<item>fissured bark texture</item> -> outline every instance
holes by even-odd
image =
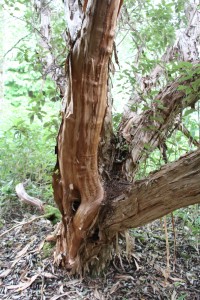
[[[53,183],[55,200],[62,214],[62,223],[57,240],[57,247],[55,256],[55,260],[71,268],[75,265],[78,258],[78,253],[89,231],[93,226],[98,216],[99,209],[105,195],[98,170],[98,149],[103,122],[106,111],[107,103],[108,65],[112,51],[113,43],[117,17],[120,7],[121,0],[105,0],[101,1],[90,1],[83,6],[84,13],[79,14],[82,19],[82,24],[77,35],[75,27],[71,32],[71,47],[67,62],[67,74],[68,80],[66,93],[63,105],[63,111],[62,122],[58,136],[58,146],[57,150],[58,158],[57,168],[53,178]],[[77,19],[77,13],[70,6],[71,12],[70,20]],[[71,4],[77,5],[77,1],[71,1]]]

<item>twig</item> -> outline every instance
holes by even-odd
[[[189,140],[191,144],[193,144],[198,147],[200,146],[200,143],[193,137],[192,136],[190,132],[184,125],[185,124],[180,123],[179,125],[178,123],[178,130],[182,132]]]
[[[166,283],[168,279],[170,274],[170,252],[169,247],[168,234],[167,227],[166,216],[164,216],[164,227],[165,231],[166,247],[166,251],[167,255],[166,257],[167,263],[165,275],[165,281]]]
[[[174,217],[173,213],[171,213],[172,225],[174,240],[174,251],[173,266],[173,271],[175,271],[176,263],[176,230],[175,226]]]
[[[5,58],[7,54],[11,52],[20,42],[30,35],[32,35],[30,33],[25,36],[21,38],[7,51],[3,56],[3,58]]]
[[[43,218],[46,216],[44,215],[40,215],[42,216],[38,216],[31,220],[23,223],[19,224],[16,225],[4,232],[0,235],[0,238],[7,234],[8,233],[16,228],[24,225],[29,224],[33,222],[38,219]]]

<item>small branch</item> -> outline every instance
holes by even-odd
[[[21,226],[29,224],[39,219],[44,218],[44,215],[40,215],[42,216],[38,216],[29,221],[22,223],[16,225],[12,227],[6,231],[1,234],[0,233],[0,238],[7,234],[8,233],[16,228],[20,227]]]
[[[189,140],[191,144],[193,144],[198,147],[200,146],[200,144],[196,139],[192,137],[190,132],[189,131],[184,125],[185,124],[179,124],[178,126],[178,130],[182,132]]]
[[[19,43],[30,35],[30,33],[25,36],[21,38],[7,51],[3,56],[4,59],[8,54],[9,53],[15,48],[16,48],[16,47]]]
[[[184,81],[182,80],[183,76],[181,76],[175,80],[170,84],[166,85],[164,89],[156,96],[154,105],[139,115],[132,112],[127,114],[126,120],[120,125],[120,133],[125,140],[129,147],[129,153],[124,163],[124,168],[126,175],[129,180],[133,179],[137,170],[138,163],[147,158],[146,157],[146,145],[148,148],[148,152],[152,151],[161,144],[162,144],[172,127],[176,118],[184,108],[192,105],[199,100],[200,86],[198,86],[197,91],[186,95],[185,90],[179,90],[180,85],[190,88],[197,79],[199,74],[195,74],[195,66],[194,68],[194,76]]]
[[[20,183],[18,184],[17,184],[15,189],[18,197],[19,197],[21,201],[33,206],[35,206],[42,212],[44,212],[44,205],[40,199],[39,201],[39,199],[28,195],[25,190],[24,187],[25,186],[21,183]]]

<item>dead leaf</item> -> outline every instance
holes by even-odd
[[[99,300],[104,300],[105,299],[102,293],[100,293],[97,289],[97,287],[94,292],[94,297]]]
[[[70,291],[71,292],[67,292],[65,293],[60,295],[56,295],[49,299],[52,300],[56,300],[64,296],[66,296],[70,294],[72,292]]]
[[[169,280],[170,279],[175,282],[186,282],[184,280],[180,278],[176,278],[169,276]]]
[[[18,253],[16,256],[16,258],[18,258],[22,256],[27,252],[30,247],[32,243],[31,241],[29,244],[28,244],[19,252]]]
[[[14,285],[6,286],[7,289],[17,289],[17,291],[22,291],[26,289],[36,280],[39,275],[40,274],[37,274],[28,279],[28,282],[20,282],[18,285]]]
[[[73,280],[71,280],[66,283],[65,286],[68,286],[71,285],[69,286],[73,285],[73,286],[81,282],[81,280],[77,279]]]
[[[120,287],[121,285],[119,280],[118,282],[113,285],[110,291],[110,294],[112,294],[117,291]]]
[[[156,292],[159,292],[159,288],[155,285],[154,284],[150,284],[151,288],[152,287],[154,295]]]
[[[61,284],[58,290],[60,294],[63,294],[64,292],[63,288],[64,288],[63,284]]]
[[[20,257],[16,259],[15,259],[12,264],[11,267],[12,269],[16,264],[21,258],[22,257]]]
[[[41,275],[47,278],[57,278],[57,276],[52,274],[53,273],[46,272],[42,272]]]
[[[44,239],[35,250],[30,251],[30,253],[39,253],[43,247],[45,242],[45,239]]]
[[[130,275],[116,275],[115,278],[119,279],[128,280],[129,279],[134,280],[134,278]]]
[[[8,270],[4,270],[1,274],[0,272],[0,278],[5,278],[6,277],[11,273],[12,269],[6,269]]]
[[[36,239],[34,239],[29,243],[19,252],[18,253],[16,256],[16,258],[13,262],[11,266],[12,269],[21,258],[23,256],[26,254],[31,245],[34,241]]]
[[[138,271],[142,268],[140,267],[139,266],[139,265],[136,260],[135,258],[134,260],[136,267],[136,271]]]
[[[171,300],[176,300],[177,298],[177,296],[176,298],[177,294],[175,290],[174,290],[171,296]]]

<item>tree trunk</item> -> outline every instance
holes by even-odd
[[[40,42],[40,46],[45,52],[43,56],[40,59],[43,71],[43,76],[45,79],[48,75],[49,76],[54,80],[58,89],[60,93],[60,96],[62,99],[65,93],[65,77],[64,70],[63,66],[60,66],[54,53],[53,50],[51,38],[51,10],[50,5],[52,3],[46,0],[37,1],[39,0],[34,0],[34,7],[40,21],[40,30],[37,30],[37,33],[39,33]]]
[[[57,163],[53,178],[54,198],[62,214],[62,221],[57,231],[57,241],[55,255],[55,262],[79,273],[94,269],[99,272],[111,258],[114,250],[113,244],[118,232],[150,222],[180,207],[200,202],[200,191],[199,187],[200,171],[200,150],[186,156],[175,163],[166,166],[145,180],[131,184],[122,178],[124,162],[120,162],[118,168],[116,162],[112,165],[112,148],[115,144],[112,140],[111,117],[107,102],[109,61],[112,51],[114,34],[117,18],[122,2],[121,0],[83,1],[83,7],[80,1],[65,1],[71,43],[71,47],[67,61],[67,85],[62,114],[62,121],[57,140]],[[149,143],[152,150],[157,145],[159,141],[171,126],[176,116],[184,106],[185,92],[179,90],[180,80],[177,79],[160,93],[156,99],[159,104],[135,119],[133,115],[129,123],[122,124],[120,133],[121,137],[128,143],[131,167],[125,170],[128,175],[135,170],[139,160],[143,158],[145,145]],[[199,86],[196,93],[188,99],[187,106],[198,100]],[[185,80],[182,84],[190,86],[196,79],[195,75],[189,80]],[[102,180],[103,173],[101,169],[105,167],[107,174],[107,180]],[[125,168],[130,166],[127,155]],[[110,169],[107,161],[110,157]],[[114,179],[113,174],[120,176]]]
[[[114,35],[117,17],[120,7],[120,0],[89,1],[88,6],[86,0],[83,9],[80,6],[80,15],[78,15],[78,11],[79,1],[73,1],[69,2],[70,10],[70,22],[71,26],[69,30],[71,37],[71,49],[69,54],[67,63],[68,67],[68,81],[62,121],[58,138],[58,158],[57,169],[54,174],[53,183],[55,200],[62,214],[62,222],[59,235],[57,241],[55,259],[59,264],[61,263],[70,268],[75,266],[78,267],[78,252],[83,245],[89,231],[94,225],[98,217],[100,206],[105,197],[104,188],[99,175],[98,168],[98,149],[102,126],[106,111],[107,101],[108,68],[109,60],[112,51]],[[75,21],[83,17],[81,28],[79,28],[79,22]],[[78,24],[78,29],[74,28],[74,24]]]

